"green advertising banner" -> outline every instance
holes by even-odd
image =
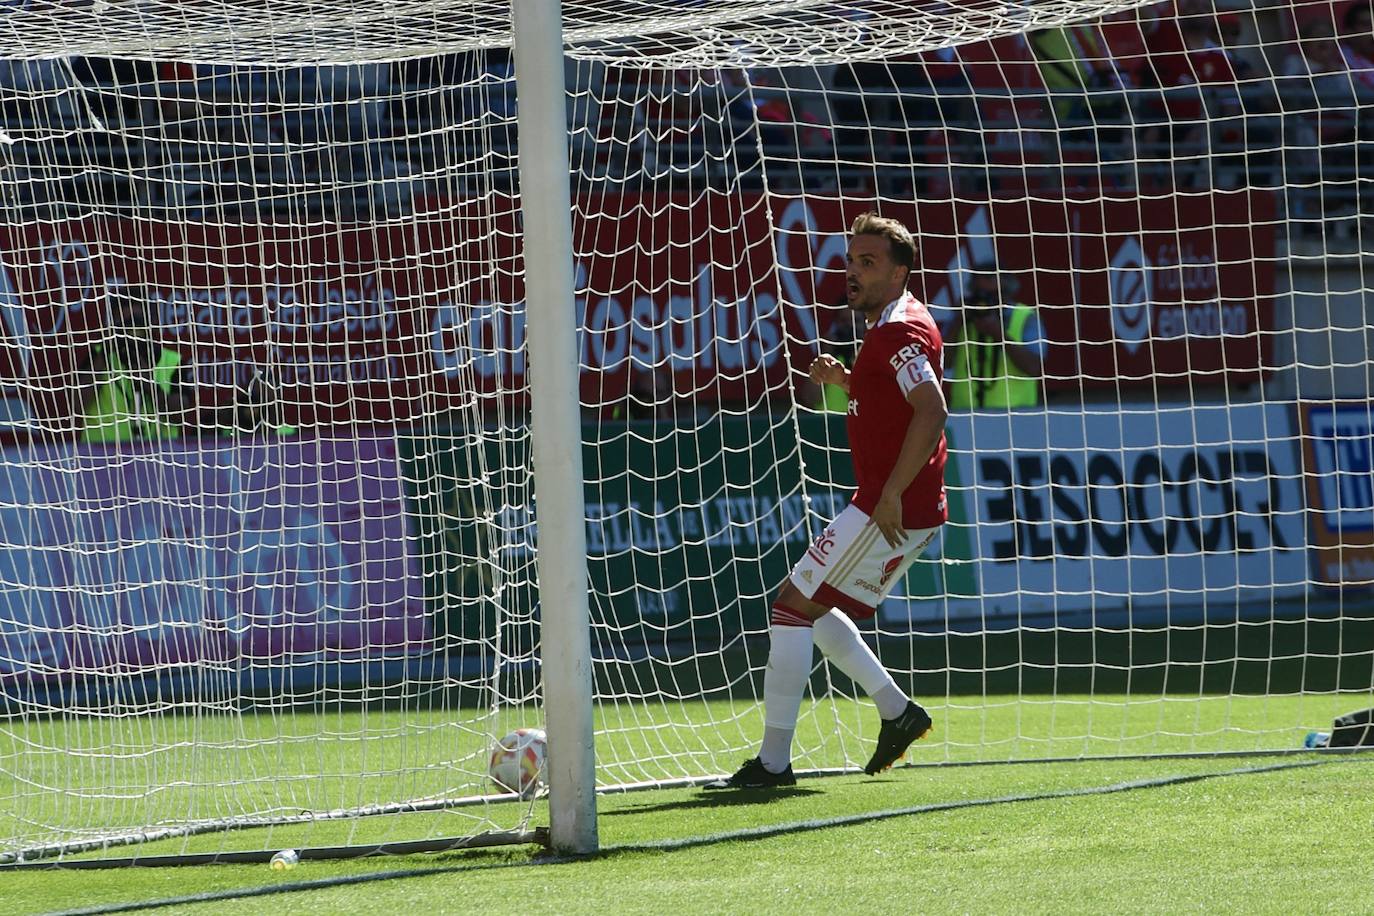
[[[726,645],[743,632],[766,630],[770,598],[813,537],[847,502],[853,490],[843,415],[718,415],[688,424],[653,421],[585,425],[583,437],[591,611],[594,630],[615,631],[615,644],[660,644],[690,641],[700,648]],[[482,432],[455,432],[403,440],[401,452],[425,574],[425,593],[439,630],[510,658],[532,650],[535,641],[534,526],[529,439],[500,439]],[[974,595],[972,567],[966,562],[942,563],[935,549],[912,569],[904,590],[908,597],[940,600],[944,594]],[[967,525],[951,526],[965,544],[945,543],[945,555],[968,561]],[[953,520],[965,520],[958,491],[950,489]]]

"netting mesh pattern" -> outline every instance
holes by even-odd
[[[184,3],[159,0],[80,0],[76,2],[31,0],[5,11],[4,28],[11,38],[13,56],[38,58],[98,54],[148,58],[172,56],[204,61],[287,64],[373,61],[510,46],[510,5],[502,2],[388,2],[373,10],[326,2],[202,0]],[[882,57],[1063,24],[1142,5],[1136,1],[1107,3],[1060,0],[1019,3],[979,0],[955,5],[941,0],[849,0],[798,0],[666,2],[593,2],[573,0],[564,4],[565,39],[570,55],[589,59],[633,61],[636,66],[665,68],[764,65],[809,65]]]

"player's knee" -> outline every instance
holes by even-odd
[[[781,588],[772,606],[771,621],[774,625],[810,627],[816,619],[828,612],[828,608],[823,607],[808,599],[788,580]]]
[[[873,618],[877,609],[855,605],[851,606],[838,608],[839,611],[856,622],[860,622]]]
[[[776,601],[772,606],[770,616],[770,623],[775,626],[811,627],[815,619],[807,615],[800,609]]]

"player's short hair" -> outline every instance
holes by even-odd
[[[851,235],[875,235],[888,240],[890,256],[894,262],[911,270],[915,267],[916,246],[912,235],[905,225],[896,220],[879,216],[876,212],[870,211],[862,214],[855,219],[851,227]]]

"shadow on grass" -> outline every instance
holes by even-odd
[[[533,859],[537,859],[543,852],[530,853],[527,847],[500,847],[489,849],[457,849],[431,855],[431,861],[447,865],[460,863],[477,868],[498,867],[515,864],[527,864]]]
[[[796,787],[762,789],[702,790],[689,799],[667,802],[630,805],[598,812],[598,817],[603,817],[680,810],[690,810],[752,805],[763,805],[787,799],[811,796],[821,794],[821,790]]]

